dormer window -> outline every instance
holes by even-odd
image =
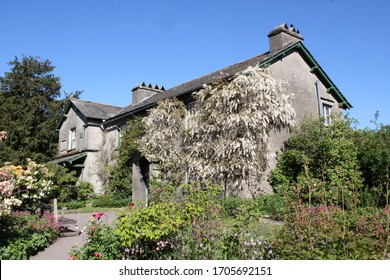
[[[76,128],[72,128],[71,130],[70,128],[69,135],[69,150],[75,149],[76,147]]]

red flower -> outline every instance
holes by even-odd
[[[101,254],[97,252],[95,252],[94,255],[94,257],[99,258],[101,257]]]
[[[92,215],[93,217],[99,220],[103,214],[103,212],[99,212],[97,213]]]
[[[70,260],[75,260],[75,257],[73,256],[71,256],[67,259]]]
[[[130,208],[134,207],[135,205],[136,204],[132,203],[130,204]]]

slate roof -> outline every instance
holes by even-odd
[[[232,65],[201,77],[182,84],[154,95],[135,104],[131,104],[125,107],[110,118],[105,121],[104,126],[108,127],[110,124],[115,122],[130,115],[146,110],[156,105],[160,101],[170,98],[182,96],[199,90],[203,87],[203,85],[212,83],[218,80],[231,77],[240,72],[246,69],[250,66],[265,65],[281,58],[289,52],[293,50],[298,50],[301,54],[308,62],[309,66],[317,69],[319,75],[329,89],[333,89],[331,92],[344,108],[352,108],[351,104],[346,99],[329,78],[313,57],[302,43],[301,41],[296,43],[291,43],[279,50],[272,52],[267,52],[249,59]]]
[[[268,59],[274,55],[269,52],[263,54],[238,63],[232,65],[201,77],[179,85],[152,96],[140,102],[135,104],[131,104],[125,107],[120,111],[116,113],[113,117],[107,120],[107,122],[113,121],[122,117],[125,115],[130,114],[147,109],[157,104],[159,101],[170,98],[177,97],[197,91],[201,89],[205,84],[209,84],[221,79],[231,77],[239,72],[244,70],[250,66],[255,66]]]
[[[96,103],[94,102],[86,101],[78,99],[71,99],[71,101],[75,106],[85,117],[93,119],[100,119],[105,120],[113,116],[117,113],[123,108],[121,107]]]

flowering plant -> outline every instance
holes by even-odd
[[[21,166],[7,165],[0,168],[0,216],[4,214],[8,214],[13,206],[20,206],[23,202],[26,206],[30,205],[30,206],[34,205],[50,191],[52,184],[51,178],[53,176],[45,166],[38,164],[27,158],[28,163],[26,169]]]
[[[70,254],[69,260],[114,260],[121,259],[123,255],[122,247],[120,245],[120,241],[118,236],[114,234],[114,229],[105,223],[108,222],[101,218],[104,214],[102,211],[97,213],[93,214],[86,228],[81,233],[85,238],[85,244],[80,248],[76,246],[73,247]]]

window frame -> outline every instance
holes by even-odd
[[[185,124],[186,129],[190,129],[192,127],[191,120],[195,115],[196,113],[196,109],[198,101],[195,100],[195,101],[188,102],[186,107],[186,111]]]
[[[76,127],[74,127],[69,130],[69,135],[68,150],[72,150],[76,149],[77,145],[77,134]]]
[[[326,126],[331,125],[332,122],[331,117],[331,112],[332,106],[328,104],[323,103],[322,106],[322,110],[324,119],[324,123]]]

